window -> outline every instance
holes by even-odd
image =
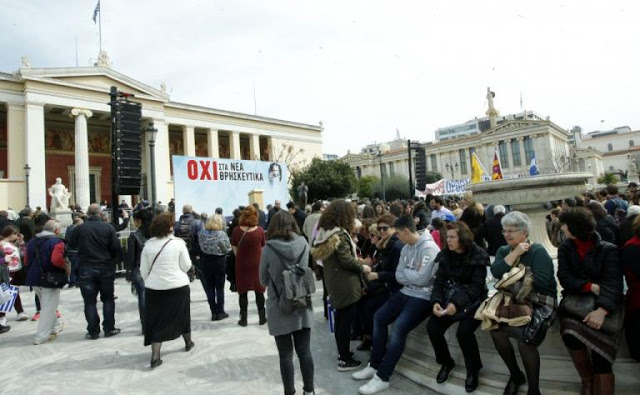
[[[356,173],[358,174],[356,174],[358,181],[362,176],[362,169],[360,167],[356,167]]]
[[[465,175],[466,173],[467,175],[467,154],[465,149],[459,149],[459,158],[461,174]]]
[[[535,152],[533,146],[533,140],[529,137],[525,137],[523,141],[524,143],[525,155],[525,159],[527,164],[531,162],[532,158],[535,156]]]
[[[389,163],[389,172],[390,176],[394,176],[395,172],[395,168],[394,163]]]
[[[609,165],[609,170],[612,171],[614,171],[614,167],[612,164],[610,167]]]
[[[387,177],[386,164],[382,163],[381,162],[380,167],[381,178],[385,178]]]
[[[499,141],[498,147],[499,149],[500,161],[503,168],[509,168],[509,161],[508,156],[507,145],[505,141],[503,140],[504,141]]]
[[[629,140],[629,145],[630,147],[634,147],[634,141],[633,140]]]
[[[431,167],[431,171],[437,172],[438,170],[436,159],[436,155],[434,154],[430,154]]]
[[[608,151],[613,151],[613,148],[612,143],[609,143],[607,147],[608,147]]]
[[[516,139],[512,139],[511,142],[511,148],[513,160],[513,166],[521,166],[521,162],[520,145],[518,140]]]

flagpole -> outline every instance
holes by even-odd
[[[102,12],[101,7],[100,0],[98,1],[98,5],[99,13],[98,11],[99,21],[99,46],[100,52],[102,52],[101,35],[101,16]]]

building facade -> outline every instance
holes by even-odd
[[[589,149],[596,150],[601,153],[603,161],[604,172],[628,173],[629,177],[637,174],[638,166],[640,163],[640,130],[632,130],[628,125],[611,130],[601,131],[595,131],[582,136],[580,143],[581,149]]]
[[[303,166],[316,157],[322,157],[322,133],[323,127],[239,113],[172,101],[164,89],[157,89],[135,80],[108,67],[108,63],[92,67],[56,68],[33,68],[23,61],[23,65],[16,73],[0,73],[0,207],[18,209],[25,205],[28,189],[30,207],[49,207],[48,188],[58,176],[71,191],[71,202],[88,202],[111,201],[111,150],[109,88],[115,85],[119,91],[135,94],[134,100],[142,104],[143,129],[152,122],[158,130],[155,147],[157,198],[164,203],[173,197],[171,155],[179,155],[248,160],[285,161],[290,167]],[[143,157],[144,187],[140,195],[146,195],[151,184],[151,175],[148,170],[150,158],[147,136],[143,136]],[[27,178],[25,169],[26,164],[31,169]]]

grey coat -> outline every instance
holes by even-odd
[[[297,260],[302,254],[302,258],[300,262],[296,262],[302,267],[308,267],[308,244],[304,238],[296,235],[292,240],[288,241],[277,239],[269,240],[263,249],[260,264],[260,281],[263,286],[267,287],[267,293],[266,310],[268,318],[268,325],[269,333],[273,336],[285,335],[306,328],[311,328],[313,316],[312,309],[294,312],[293,314],[285,314],[279,307],[276,293],[273,288],[274,284],[280,294],[283,288],[283,280],[281,274],[287,264],[291,265],[292,263],[282,262],[276,254],[271,248],[277,249],[279,253],[293,261]],[[307,250],[307,254],[303,254],[303,250]]]

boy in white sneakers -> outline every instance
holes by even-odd
[[[395,226],[399,238],[405,245],[401,251],[400,260],[396,270],[396,279],[404,287],[396,293],[375,313],[374,320],[373,341],[370,361],[367,367],[353,374],[352,377],[357,380],[371,380],[366,384],[360,387],[358,392],[365,395],[374,394],[388,389],[390,377],[405,348],[406,339],[409,333],[429,316],[432,310],[430,301],[437,265],[434,260],[440,249],[427,231],[421,237],[417,232],[415,224],[411,217],[403,216],[396,221]],[[394,326],[389,343],[385,345],[388,335],[388,326],[394,322]]]

